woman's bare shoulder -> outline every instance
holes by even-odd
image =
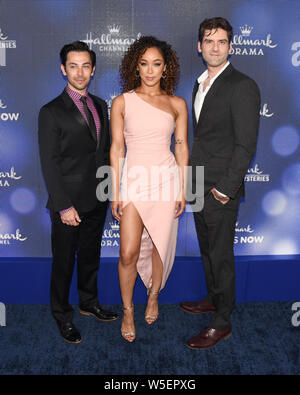
[[[170,96],[170,98],[172,105],[177,112],[184,111],[188,110],[187,109],[187,106],[186,101],[182,98],[178,96]]]
[[[124,94],[121,94],[119,95],[113,99],[112,103],[112,107],[114,107],[116,109],[123,109],[124,107],[125,102],[124,98]]]

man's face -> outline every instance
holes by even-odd
[[[204,36],[202,42],[203,43],[198,42],[198,48],[199,52],[201,52],[204,59],[209,67],[222,67],[227,61],[228,56],[231,50],[231,43],[229,43],[228,36],[226,31],[220,28],[214,30],[205,30]]]
[[[84,94],[92,76],[94,75],[95,67],[92,68],[92,64],[90,54],[86,51],[80,52],[74,51],[70,51],[67,55],[66,65],[61,65],[62,74],[68,77],[68,86],[73,90],[81,94]]]

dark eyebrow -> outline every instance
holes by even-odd
[[[223,41],[228,42],[228,39],[224,39],[226,38],[222,39],[219,39],[218,42],[219,42]],[[208,38],[204,38],[205,41],[213,41],[213,40]]]
[[[163,61],[163,59],[157,59],[153,60],[153,62],[159,61]],[[141,58],[140,61],[148,61],[145,59]]]
[[[68,63],[71,65],[78,65],[78,63],[72,62]],[[91,65],[91,62],[86,62],[84,63],[82,64],[84,65]]]

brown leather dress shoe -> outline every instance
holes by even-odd
[[[204,301],[192,302],[181,302],[180,304],[180,308],[182,309],[186,312],[194,314],[202,314],[208,312],[212,312],[216,311],[216,307],[207,302],[208,301],[202,300]]]
[[[208,328],[210,327],[205,328],[204,331],[199,334],[188,341],[187,346],[192,349],[205,349],[213,347],[222,339],[226,340],[230,337],[232,333],[232,329],[230,325],[229,327],[224,330],[217,330],[213,328]]]

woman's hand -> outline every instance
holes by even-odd
[[[180,200],[178,200],[176,201],[175,210],[175,218],[179,217],[184,211],[186,207],[186,199],[184,198]]]
[[[122,201],[112,201],[111,204],[111,209],[113,217],[120,221],[122,214],[123,205]]]

